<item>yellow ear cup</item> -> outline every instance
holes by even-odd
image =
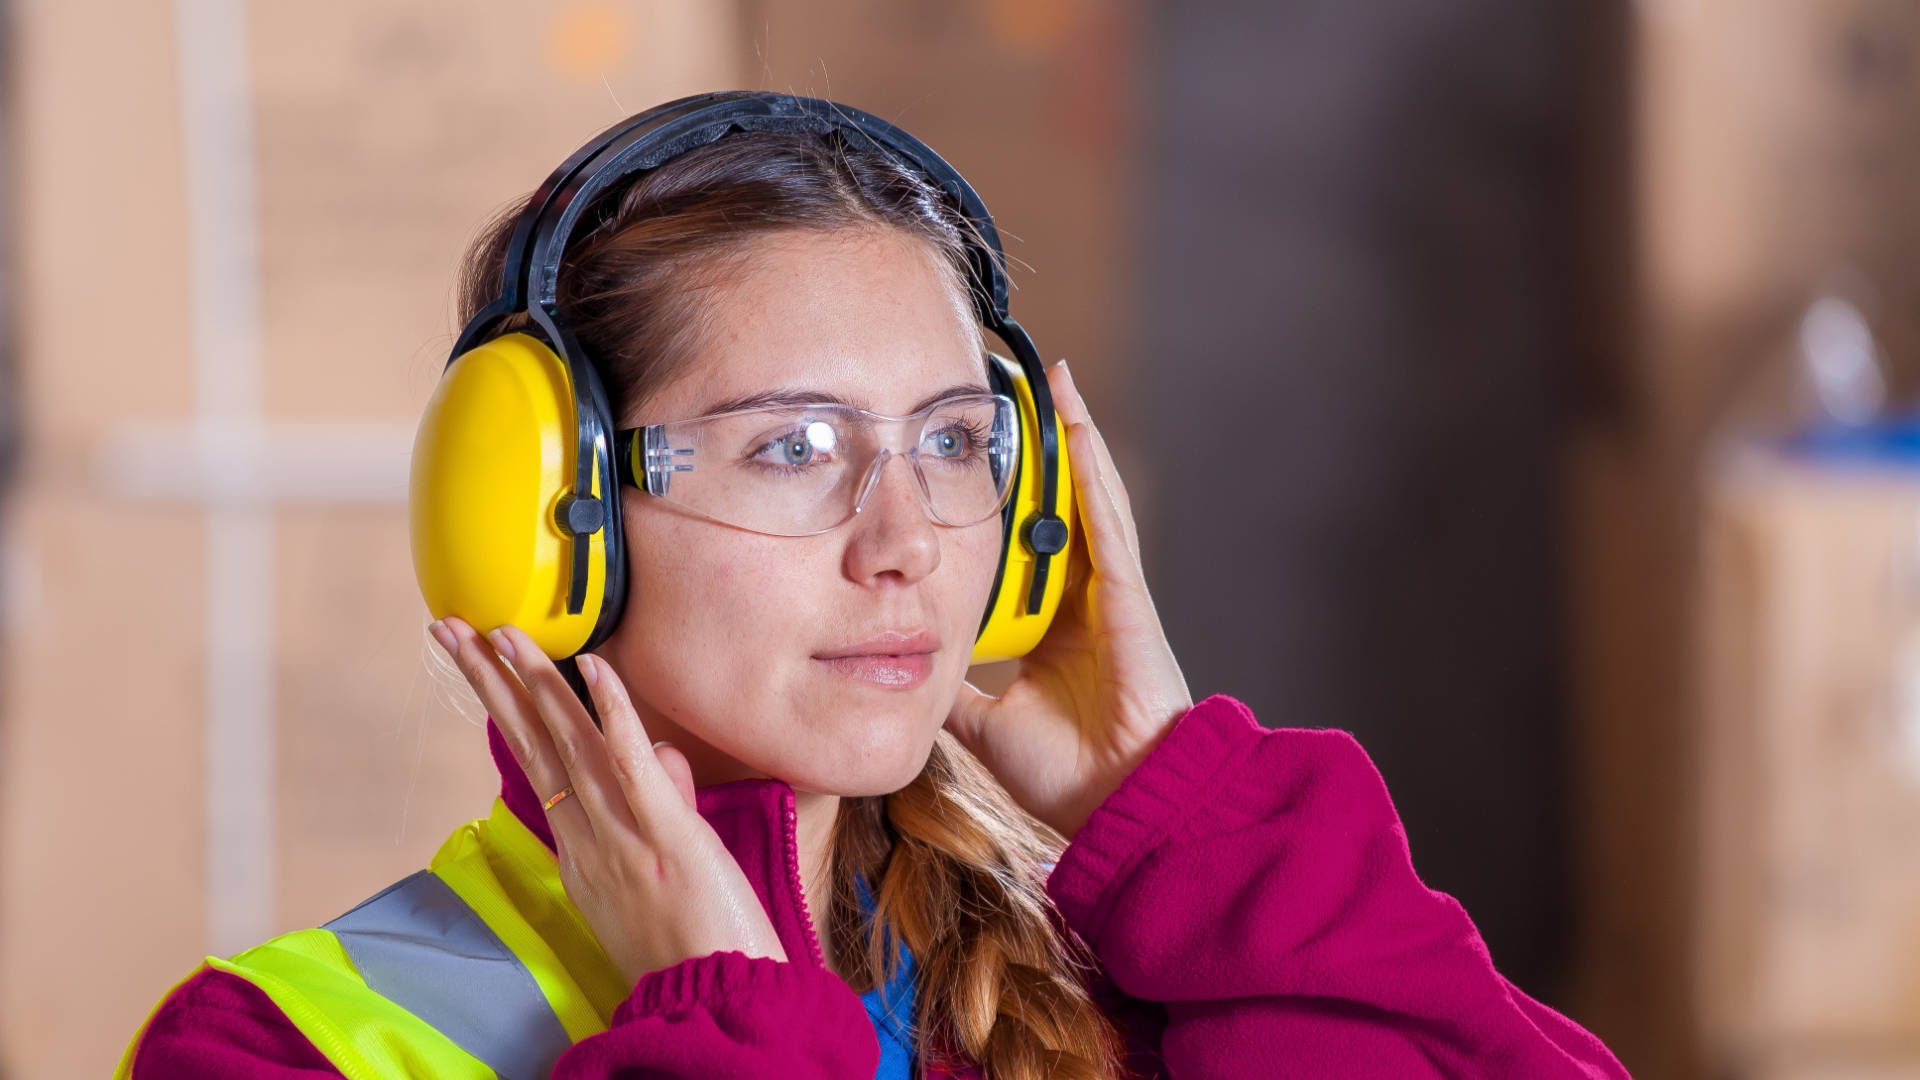
[[[507,622],[521,628],[553,659],[574,655],[589,639],[605,597],[605,531],[591,534],[586,604],[579,614],[567,615],[565,605],[570,569],[570,540],[554,519],[559,498],[574,483],[577,434],[573,393],[566,364],[540,340],[517,332],[493,339],[461,355],[444,371],[420,421],[412,456],[409,497],[411,547],[416,577],[433,617],[458,616],[484,634]],[[601,495],[597,471],[594,495]]]
[[[995,363],[1014,389],[1021,422],[1021,462],[1012,496],[1011,530],[1004,546],[1002,568],[985,622],[976,640],[971,662],[976,664],[1012,659],[1025,655],[1040,643],[1064,596],[1072,538],[1078,527],[1064,425],[1055,412],[1057,438],[1059,514],[1066,524],[1068,543],[1053,559],[1039,612],[1030,615],[1025,612],[1037,557],[1022,540],[1027,520],[1042,510],[1043,462],[1036,402],[1024,371],[1015,361],[990,352],[990,362]]]

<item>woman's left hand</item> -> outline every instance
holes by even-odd
[[[1063,361],[1046,371],[1056,410],[1064,422],[1079,521],[1068,553],[1066,592],[1042,643],[1020,660],[1019,676],[997,699],[964,682],[945,724],[1027,811],[1069,839],[1192,705],[1191,695],[1165,636],[1144,579],[1136,527],[1126,491]]]

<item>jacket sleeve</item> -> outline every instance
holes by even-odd
[[[129,1080],[336,1080],[342,1076],[265,993],[243,979],[204,965],[166,995],[130,1048]]]
[[[1500,976],[1473,923],[1454,898],[1426,887],[1412,868],[1406,837],[1378,770],[1350,734],[1337,730],[1263,729],[1242,702],[1215,694],[1190,710],[1079,829],[1048,879],[1047,888],[1066,921],[1094,950],[1129,1016],[1115,1016],[1131,1040],[1159,1036],[1158,1060],[1141,1072],[1184,1080],[1249,1077],[1480,1077],[1534,1080],[1626,1078],[1626,1071],[1598,1039]]]
[[[579,1041],[561,1055],[551,1075],[554,1080],[693,1080],[697,1078],[778,1076],[792,1080],[864,1080],[873,1076],[881,1060],[878,1040],[860,997],[832,970],[724,950],[688,960],[643,976],[630,996],[616,1010],[608,1030]]]
[[[777,1075],[802,1080],[873,1077],[879,1062],[879,1045],[861,999],[830,970],[718,951],[647,975],[615,1013],[611,1029],[575,1043],[557,1060],[552,1080],[612,1080]],[[342,1075],[262,991],[244,980],[204,966],[166,995],[132,1045],[128,1080],[343,1080]]]

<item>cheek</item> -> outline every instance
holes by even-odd
[[[967,605],[976,621],[983,613],[991,590],[1002,551],[1001,524],[997,518],[959,531],[963,534],[959,539],[956,562],[960,566],[961,587],[971,602]]]
[[[972,645],[988,603],[1002,549],[999,519],[950,531],[940,572],[939,605],[947,624],[942,630],[958,645],[959,671],[954,678],[955,688],[970,662]]]
[[[628,605],[622,617],[623,656],[647,682],[646,692],[662,710],[683,715],[706,715],[724,703],[751,701],[773,690],[768,680],[744,678],[761,664],[762,651],[782,641],[803,640],[804,613],[813,606],[795,592],[805,584],[791,579],[799,569],[769,546],[774,540],[680,518],[653,508],[630,512],[628,534],[631,539]]]

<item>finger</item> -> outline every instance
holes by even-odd
[[[1102,431],[1093,421],[1075,382],[1071,369],[1063,360],[1059,365],[1067,384],[1069,393],[1090,433],[1100,466],[1100,474],[1106,489],[1106,493],[1114,502],[1123,525],[1128,548],[1138,560],[1140,552],[1137,523],[1131,507],[1130,495]]]
[[[1050,386],[1055,388],[1056,400],[1064,398],[1065,404],[1060,410],[1064,418],[1070,422],[1087,424],[1092,429],[1104,472],[1123,512],[1131,519],[1130,496],[1102,433],[1092,418],[1069,365],[1064,358],[1052,366],[1048,372]]]
[[[1136,562],[1140,559],[1137,526],[1132,513],[1130,499],[1103,436],[1093,421],[1066,362],[1062,359],[1048,370],[1050,387],[1055,388],[1055,398],[1063,419],[1070,425],[1083,425],[1090,433],[1094,461],[1099,467],[1097,471],[1102,480],[1103,494],[1114,503],[1126,546]],[[1069,449],[1076,455],[1084,452],[1070,444]]]
[[[1092,574],[1092,563],[1086,534],[1088,530],[1083,526],[1073,531],[1067,553],[1067,577],[1062,607],[1084,605],[1088,598],[1085,587]]]
[[[1121,512],[1104,481],[1104,473],[1092,443],[1093,435],[1089,424],[1070,423],[1067,430],[1074,484],[1075,503],[1085,528],[1086,543],[1093,572],[1110,581],[1136,583],[1144,580],[1137,549],[1129,543]]]
[[[976,758],[980,757],[981,735],[991,708],[998,700],[973,687],[972,683],[962,680],[944,725]]]
[[[651,745],[661,768],[669,777],[675,789],[689,808],[697,812],[697,796],[690,763],[686,755],[668,742],[661,740]]]
[[[495,629],[487,637],[513,664],[522,683],[527,687],[575,794],[569,800],[580,804],[598,837],[631,825],[633,812],[619,792],[605,740],[551,659],[524,631],[508,623]]]
[[[440,621],[455,643],[450,655],[501,730],[504,739],[536,795],[543,800],[566,787],[570,779],[527,690],[490,643],[465,621],[451,616]],[[557,831],[562,823],[591,831],[585,814],[550,814]]]
[[[649,832],[656,819],[674,806],[670,799],[694,805],[687,793],[691,791],[691,770],[688,766],[686,791],[677,790],[673,776],[665,771],[661,754],[654,748],[618,676],[603,659],[586,653],[580,657],[582,674],[603,724],[605,744],[613,778],[629,807],[631,818],[643,834]],[[685,756],[676,750],[672,752],[685,765]]]

